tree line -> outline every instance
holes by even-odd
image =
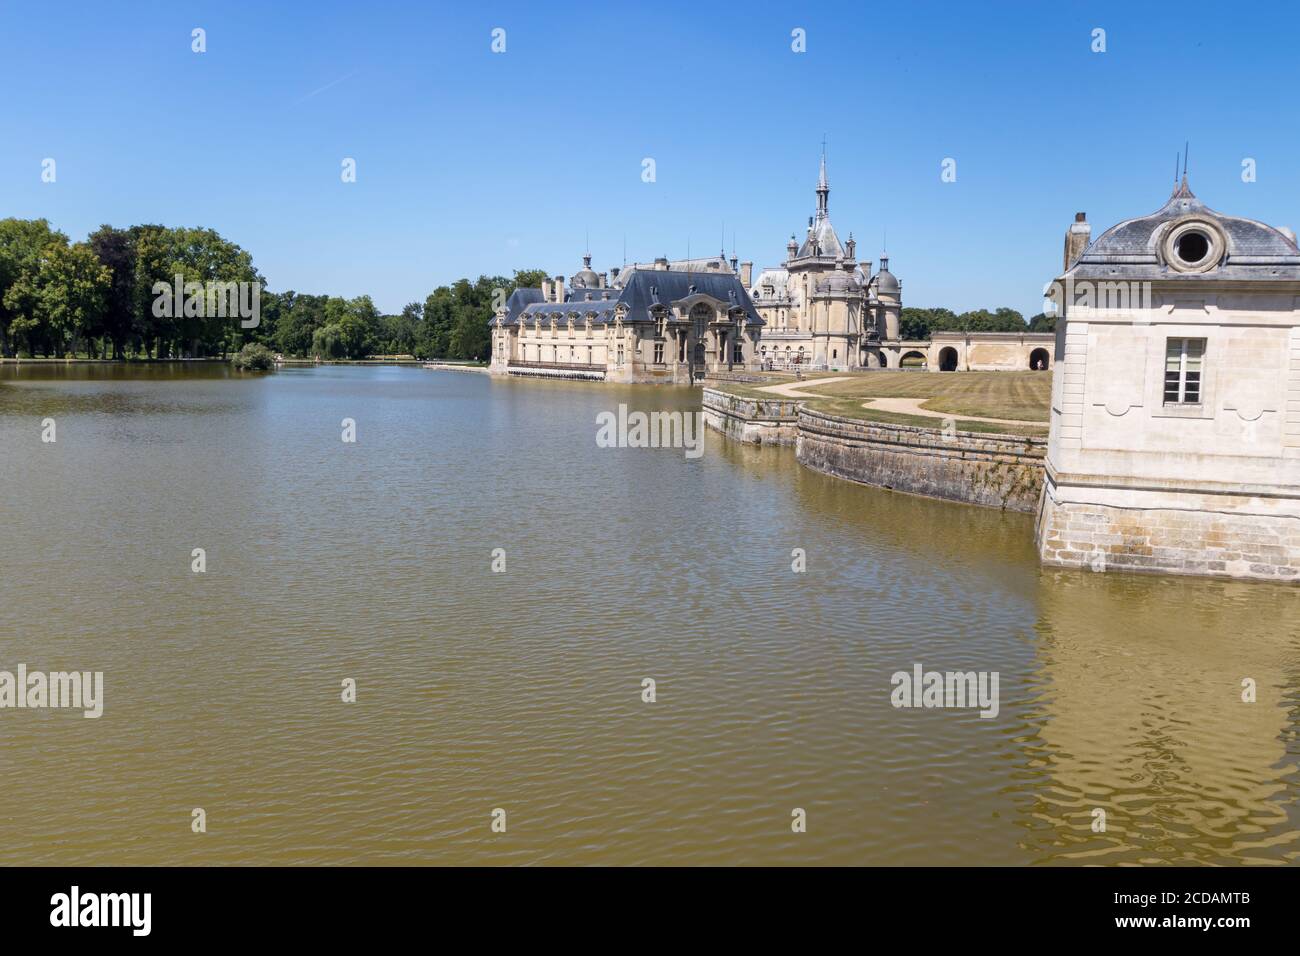
[[[925,340],[930,338],[932,332],[954,331],[963,332],[1055,332],[1055,318],[1041,313],[1034,316],[1027,322],[1019,311],[1004,306],[991,312],[985,309],[967,311],[959,314],[945,308],[920,308],[904,307],[900,314],[900,336],[906,340]]]
[[[73,242],[43,219],[28,220],[0,219],[0,355],[7,357],[75,357],[130,359],[222,358],[254,343],[288,356],[355,359],[373,355],[407,355],[422,359],[486,360],[490,352],[489,323],[496,305],[519,285],[540,286],[544,270],[518,270],[513,277],[483,276],[436,288],[423,302],[410,302],[397,315],[382,314],[367,294],[353,298],[269,290],[250,253],[210,229],[138,225],[123,229],[104,225],[82,242]],[[165,287],[190,288],[190,282],[205,287],[243,283],[258,284],[256,327],[244,328],[239,317],[211,308],[174,308]]]

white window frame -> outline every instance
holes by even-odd
[[[1207,340],[1200,337],[1189,337],[1173,336],[1167,339],[1162,372],[1162,395],[1163,403],[1168,406],[1201,406],[1205,397]],[[1187,385],[1189,348],[1194,343],[1200,343],[1198,379],[1196,383],[1196,400],[1191,402],[1187,398]],[[1170,399],[1169,394],[1169,360],[1172,343],[1179,343],[1179,359],[1177,397]]]

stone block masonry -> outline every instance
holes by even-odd
[[[1278,581],[1300,582],[1300,517],[1278,513],[1267,498],[1192,495],[1184,507],[1169,507],[1170,500],[1143,500],[1141,492],[1121,494],[1103,488],[1083,502],[1078,488],[1061,489],[1051,477],[1047,478],[1036,535],[1041,558],[1045,565],[1174,574],[1190,574]],[[1107,497],[1118,500],[1107,502],[1096,500]]]
[[[707,426],[735,440],[748,443],[794,445],[797,435],[797,413],[800,401],[785,399],[745,399],[717,389],[704,388],[702,401],[704,422]]]
[[[804,408],[798,410],[796,456],[803,465],[841,478],[915,494],[1023,512],[1035,512],[1041,494],[1047,441],[1040,438],[966,432],[950,432],[913,426],[848,419]]]

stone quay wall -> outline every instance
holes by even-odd
[[[797,435],[797,414],[801,401],[786,399],[748,399],[707,387],[703,391],[703,418],[706,425],[732,439],[748,443],[794,445]]]
[[[800,407],[797,418],[796,455],[801,464],[836,477],[910,493],[1021,512],[1036,512],[1043,485],[1047,439],[1009,435],[962,432],[844,418]]]
[[[1095,489],[1084,495],[1073,485],[1063,492],[1049,474],[1036,531],[1041,561],[1050,566],[1214,576],[1300,582],[1300,518],[1285,506],[1285,499],[1242,495],[1200,495],[1184,492],[1181,500],[1172,500],[1168,492],[1158,498],[1150,492]]]

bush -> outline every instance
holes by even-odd
[[[233,356],[232,361],[235,368],[241,370],[269,370],[273,368],[275,363],[274,353],[267,347],[259,343],[246,343],[240,351]]]

